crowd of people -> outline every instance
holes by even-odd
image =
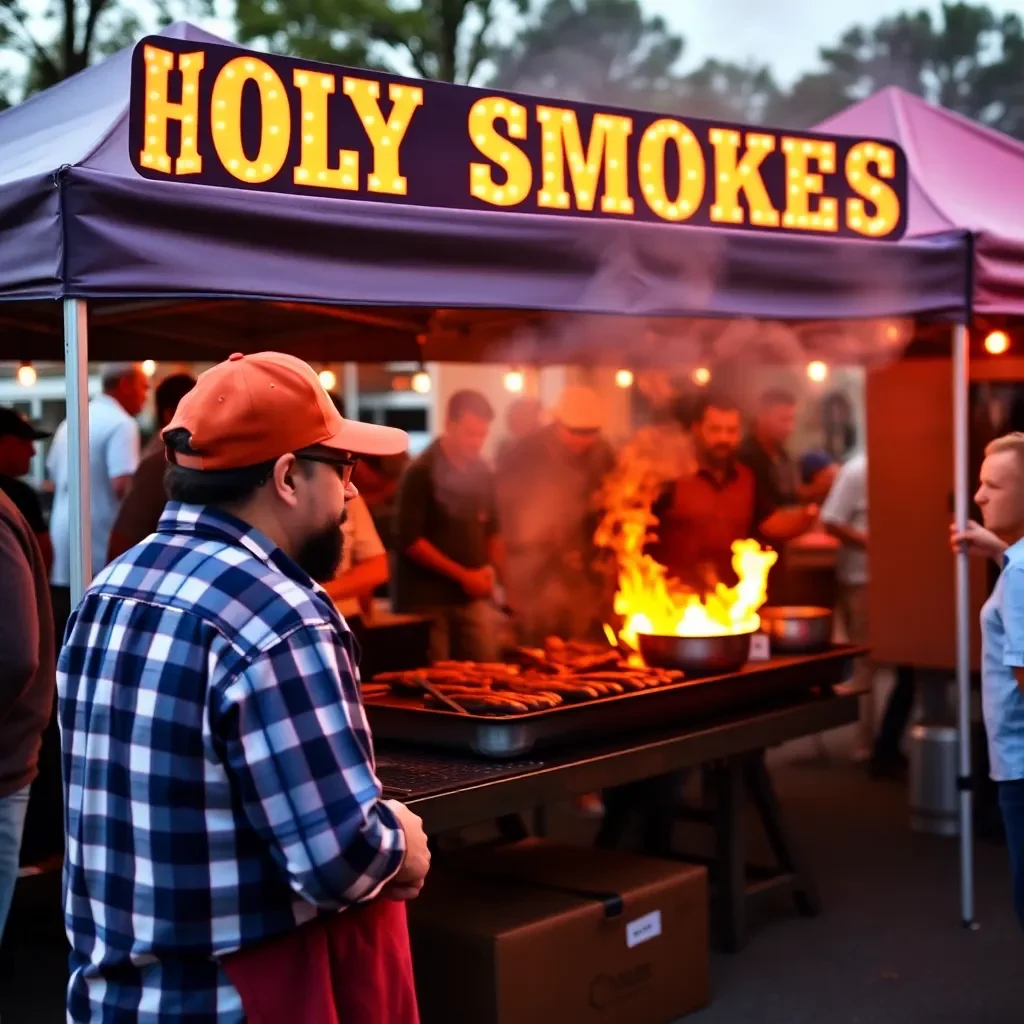
[[[5,614],[0,627],[0,936],[10,906],[33,800],[42,793],[64,853],[66,926],[71,948],[69,1019],[240,1021],[249,1008],[288,988],[337,1000],[372,998],[402,1022],[414,998],[404,906],[423,886],[431,858],[420,820],[403,804],[383,798],[358,688],[358,637],[372,618],[374,596],[389,585],[395,610],[430,617],[430,658],[498,659],[503,619],[526,644],[548,636],[597,637],[609,618],[616,577],[593,539],[600,511],[594,498],[617,463],[599,395],[583,385],[567,387],[548,411],[532,398],[514,403],[493,465],[485,456],[496,415],[484,394],[463,390],[450,397],[439,437],[414,460],[404,432],[350,420],[308,365],[288,355],[235,355],[198,377],[174,374],[155,388],[157,434],[143,451],[137,418],[147,399],[148,379],[135,364],[109,367],[88,410],[92,581],[77,608],[70,607],[71,520],[66,423],[57,428],[46,460],[55,495],[48,528],[38,497],[23,480],[42,432],[13,410],[0,410],[0,584]],[[706,392],[681,423],[693,441],[696,469],[667,484],[654,509],[660,524],[650,549],[676,578],[698,590],[732,580],[731,543],[752,536],[781,552],[769,582],[771,603],[800,603],[799,575],[786,564],[786,545],[819,523],[838,541],[839,606],[851,641],[867,640],[868,461],[862,451],[840,463],[822,450],[791,457],[797,401],[785,391],[762,394],[750,417],[728,396]],[[990,557],[1005,567],[982,615],[984,713],[1013,869],[1015,906],[1024,919],[1024,437],[1012,434],[989,445],[976,500],[985,521],[953,535],[953,544]],[[897,760],[913,682],[899,684],[876,740],[873,705],[866,696],[859,743],[883,768]],[[317,974],[309,943],[349,958],[337,979]],[[858,667],[860,689],[870,695],[872,665]],[[283,985],[276,963],[301,972]]]

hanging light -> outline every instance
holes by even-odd
[[[615,383],[619,388],[626,389],[632,387],[634,380],[634,375],[631,370],[623,368],[617,371],[615,377]]]
[[[151,359],[147,359],[142,362],[141,367],[144,375],[151,378],[155,375],[157,367],[157,362]]]
[[[19,385],[26,388],[35,386],[37,379],[37,372],[31,362],[24,362],[19,365],[16,376]]]
[[[337,376],[331,369],[324,369],[319,372],[318,377],[321,384],[325,391],[332,392],[337,384]]]
[[[525,382],[525,376],[520,370],[514,370],[505,373],[503,380],[505,389],[511,393],[518,394],[524,390]]]
[[[829,372],[827,364],[819,360],[814,360],[808,364],[806,370],[808,378],[815,383],[820,383],[826,380]]]
[[[1004,354],[1010,348],[1010,340],[1007,334],[1002,331],[997,330],[989,333],[984,340],[984,348],[989,354],[996,355]]]
[[[426,371],[420,370],[413,374],[411,381],[411,387],[414,392],[423,395],[428,394],[431,390],[432,384],[430,376]]]
[[[711,381],[711,374],[709,369],[705,367],[697,367],[692,374],[692,379],[695,384],[700,387],[706,386]]]

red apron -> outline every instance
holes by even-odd
[[[324,915],[286,935],[224,957],[221,964],[240,996],[248,1024],[280,1024],[291,1021],[303,1024],[419,1024],[405,906],[403,902],[381,899],[332,915]]]

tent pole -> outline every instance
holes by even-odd
[[[70,596],[72,609],[78,604],[92,576],[89,453],[88,333],[86,301],[78,299],[64,299],[64,326],[70,541]]]
[[[970,608],[969,559],[966,550],[956,554],[956,665],[959,759],[961,900],[962,921],[965,928],[974,927],[973,812],[971,737]],[[953,360],[954,469],[955,523],[958,531],[964,530],[968,519],[969,499],[969,339],[966,324],[954,327]]]

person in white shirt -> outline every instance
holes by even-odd
[[[115,364],[105,368],[102,379],[104,391],[89,403],[89,458],[92,571],[95,575],[106,565],[109,538],[120,504],[129,488],[140,459],[140,433],[135,418],[142,410],[148,394],[148,379],[139,364]],[[55,488],[50,527],[54,551],[54,560],[51,581],[54,588],[68,588],[70,584],[70,509],[67,420],[57,428],[47,459],[47,467]]]
[[[374,592],[389,580],[389,565],[387,553],[374,523],[369,507],[360,495],[346,502],[342,531],[343,537],[342,560],[334,579],[323,584],[339,612],[358,637],[365,617],[370,609]],[[330,399],[344,418],[345,410],[342,398],[330,393]]]
[[[868,520],[867,459],[864,453],[853,456],[840,468],[819,516],[825,528],[842,543],[837,558],[837,578],[839,585],[839,604],[843,617],[849,642],[864,645],[868,640],[868,620],[867,597],[868,569],[867,554]],[[874,667],[869,659],[858,659],[854,680],[865,691],[861,699],[858,744],[854,754],[856,760],[867,760],[871,755],[875,726]]]

